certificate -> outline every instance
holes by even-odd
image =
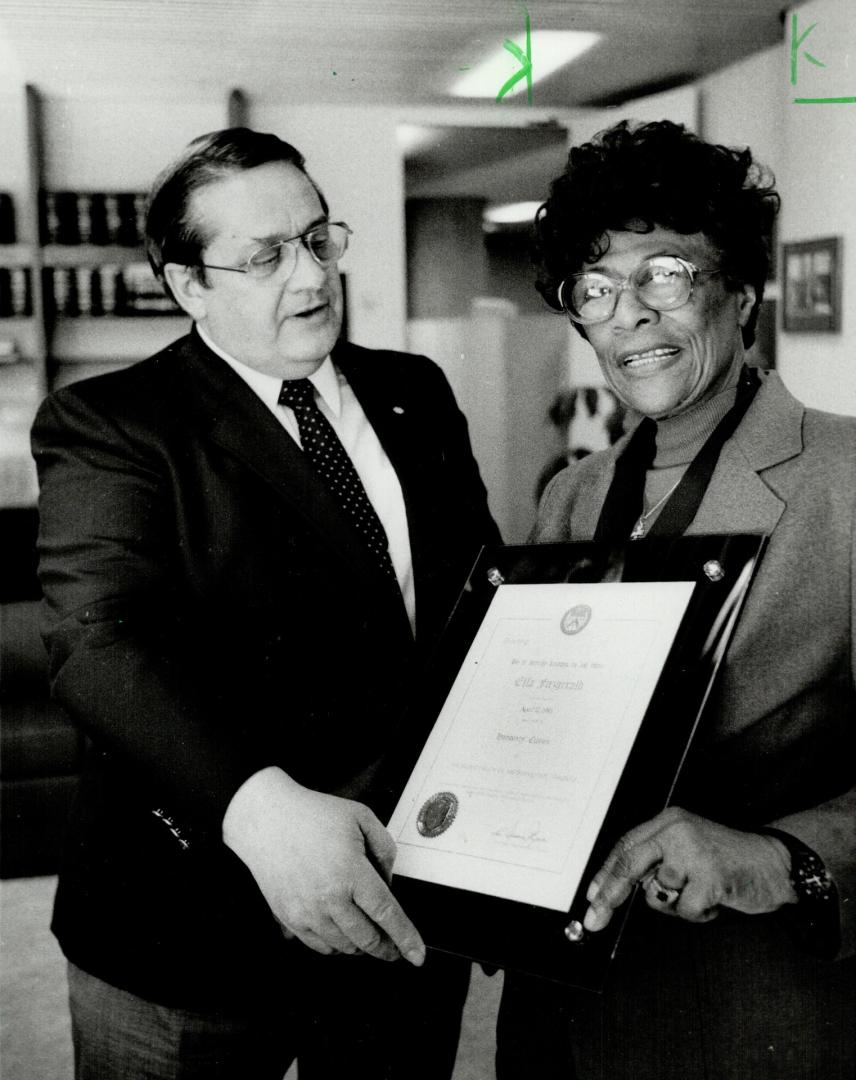
[[[757,534],[646,538],[616,547],[589,542],[484,548],[459,599],[412,714],[412,744],[402,748],[398,766],[407,777],[388,825],[397,847],[392,889],[430,947],[600,991],[630,905],[625,905],[604,930],[588,934],[582,926],[588,884],[620,836],[666,807],[734,630],[766,538]]]
[[[695,586],[693,581],[578,584],[501,584],[496,592],[388,827],[398,846],[395,874],[563,911],[568,911]]]

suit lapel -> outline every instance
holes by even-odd
[[[786,506],[786,501],[776,493],[770,469],[802,452],[802,424],[804,409],[787,391],[776,373],[770,373],[766,378],[746,416],[734,435],[725,445],[708,489],[697,514],[688,531],[695,534],[709,533],[754,532],[772,533]]]
[[[323,485],[299,448],[270,412],[243,381],[223,360],[210,352],[196,335],[192,333],[187,350],[188,396],[193,403],[200,430],[269,485],[272,496],[285,500],[319,536],[319,542],[327,546],[356,573],[372,582],[380,572],[339,504]]]
[[[358,350],[343,342],[334,351],[333,360],[343,372],[374,430],[397,475],[403,493],[413,567],[417,608],[417,634],[420,639],[431,637],[433,630],[444,622],[448,614],[444,607],[436,607],[431,571],[443,562],[450,540],[442,531],[448,521],[445,489],[431,480],[437,474],[438,438],[431,425],[439,419],[430,414],[419,394],[419,384],[407,376],[406,366],[385,364],[381,356],[378,360],[363,359]]]
[[[403,493],[415,566],[418,561],[419,520],[425,510],[420,501],[414,501],[417,477],[420,467],[420,440],[414,429],[418,404],[413,400],[410,387],[399,380],[392,381],[384,366],[361,362],[355,350],[344,343],[337,346],[333,356],[334,362],[344,374],[378,438],[398,477]]]
[[[413,462],[411,426],[412,406],[409,393],[401,386],[390,382],[387,373],[377,369],[370,363],[360,362],[355,351],[346,343],[340,343],[333,352],[333,360],[345,376],[398,475],[403,480],[402,471],[406,475]]]

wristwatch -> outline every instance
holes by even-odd
[[[792,932],[802,946],[822,957],[833,957],[840,946],[840,930],[837,887],[819,855],[792,834],[772,827],[760,827],[755,832],[777,838],[786,848],[791,856],[790,880],[798,901],[796,905],[786,905],[781,911],[789,920]]]

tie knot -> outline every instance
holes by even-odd
[[[310,380],[306,378],[290,380],[284,380],[278,400],[278,404],[288,406],[292,408],[309,405],[314,402],[314,387]]]

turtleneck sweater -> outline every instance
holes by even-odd
[[[687,468],[719,423],[734,405],[743,361],[741,356],[740,363],[733,364],[724,386],[712,395],[704,397],[687,409],[657,421],[656,453],[652,468],[646,474],[644,501],[645,508],[657,507],[645,520],[645,527],[649,529],[667,501],[667,496],[679,482]]]

